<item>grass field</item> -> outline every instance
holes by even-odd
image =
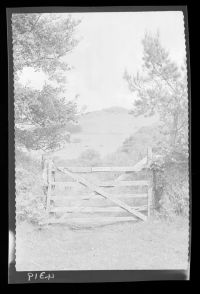
[[[187,269],[188,263],[187,259],[188,255],[188,238],[189,234],[187,221],[181,218],[172,223],[158,220],[152,220],[148,222],[131,222],[108,225],[104,226],[92,225],[79,226],[73,225],[52,225],[41,230],[31,224],[23,223],[17,226],[17,261],[16,266],[18,271],[63,270],[85,270],[138,269]]]

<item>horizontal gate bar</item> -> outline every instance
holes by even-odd
[[[61,172],[63,172],[74,179],[76,181],[80,183],[94,192],[101,195],[104,198],[108,199],[114,203],[121,207],[125,210],[129,212],[133,215],[145,221],[146,219],[147,221],[147,216],[136,210],[132,208],[128,205],[122,201],[118,199],[114,199],[112,194],[110,194],[106,192],[100,188],[95,184],[90,182],[79,176],[74,174],[70,171],[60,169]]]
[[[113,167],[67,167],[71,172],[78,173],[84,173],[101,172],[134,172],[139,170],[134,167],[130,166],[117,166]]]
[[[103,198],[94,198],[96,199],[90,198],[89,200],[75,199],[76,200],[72,199],[60,199],[54,200],[55,206],[55,207],[59,206],[68,207],[76,206],[85,207],[111,207],[113,206],[113,202],[111,200]],[[142,203],[133,203],[133,201],[128,198],[127,200],[123,200],[125,204],[131,206],[146,205],[146,198],[144,202]],[[118,199],[117,197],[116,201]],[[50,201],[52,201],[51,199]]]
[[[98,195],[90,195],[92,194],[86,195],[82,195],[78,194],[80,195],[73,195],[75,196],[69,195],[64,195],[66,196],[60,195],[53,195],[52,194],[51,199],[56,201],[57,200],[81,200],[98,199],[102,199],[102,196]],[[147,198],[147,193],[145,194],[130,194],[126,193],[128,194],[113,194],[113,197],[116,198],[130,199],[141,198]]]
[[[54,207],[50,209],[50,212],[84,212],[88,213],[89,212],[93,213],[98,212],[124,212],[123,208],[119,207],[87,207],[75,206],[73,207]],[[147,206],[141,206],[137,207],[131,207],[139,211],[146,210],[147,208]]]
[[[148,186],[149,182],[150,181],[104,181],[106,182],[96,183],[95,184],[96,186],[103,187],[116,187],[133,186]],[[60,182],[56,181],[58,182],[53,182],[52,185],[59,186],[74,187],[78,185],[78,186],[82,185],[80,183],[73,181]]]

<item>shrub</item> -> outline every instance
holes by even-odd
[[[41,177],[41,172],[40,162],[34,160],[30,157],[22,152],[16,149],[15,180],[16,196],[16,213],[17,221],[22,221],[26,220],[34,223],[38,223],[41,219],[45,217],[45,212],[44,208],[45,200],[43,195]]]
[[[175,165],[171,167],[167,167],[165,171],[165,190],[164,188],[165,195],[163,203],[163,209],[165,212],[169,210],[171,214],[179,215],[188,216],[189,202],[189,186],[188,169],[186,168],[182,168],[179,166]]]
[[[41,196],[34,196],[31,194],[28,195],[28,197],[26,197],[27,195],[20,194],[18,197],[16,204],[16,211],[17,221],[25,221],[25,220],[34,224],[40,224],[38,223],[46,218],[45,210],[45,206],[44,199],[41,199]]]
[[[156,187],[154,187],[154,195],[155,199],[154,204],[159,201],[158,211],[164,216],[170,218],[179,215],[184,216],[188,216],[189,210],[189,187],[188,168],[179,164],[169,164],[163,166],[163,172],[156,170]]]

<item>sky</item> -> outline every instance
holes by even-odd
[[[122,78],[126,68],[130,73],[135,73],[139,70],[141,70],[143,49],[141,42],[144,37],[145,32],[149,32],[155,35],[159,30],[161,43],[169,52],[172,59],[180,65],[185,57],[185,48],[184,21],[182,12],[176,11],[166,12],[128,12],[76,13],[72,13],[73,18],[82,20],[77,29],[76,36],[81,39],[78,46],[73,51],[64,58],[69,64],[73,66],[73,70],[67,73],[67,87],[66,98],[73,98],[78,95],[78,103],[80,106],[87,105],[87,111],[91,111],[114,106],[119,106],[127,108],[131,108],[135,97],[128,89],[127,82]],[[28,68],[23,71],[21,80],[24,84],[28,83],[34,87],[40,89],[44,82],[46,76],[42,73],[34,73],[32,69]]]

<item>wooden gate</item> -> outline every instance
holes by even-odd
[[[135,221],[138,220],[146,221],[151,214],[152,190],[151,180],[147,179],[141,180],[126,180],[127,175],[136,174],[143,170],[148,168],[152,154],[149,150],[148,155],[134,166],[118,167],[56,167],[56,175],[59,173],[67,177],[67,180],[57,181],[58,176],[52,177],[51,174],[51,165],[49,165],[48,180],[48,186],[46,203],[47,223],[57,223],[66,222],[73,220],[80,222],[88,221],[92,222],[94,221],[98,223],[107,222]],[[118,177],[109,181],[97,181],[85,179],[92,174],[111,174]],[[118,190],[125,187],[129,188],[138,187],[139,191],[129,193],[125,192],[110,192],[114,187]],[[72,195],[72,189],[79,187],[79,191],[77,195]],[[82,194],[80,187],[87,188],[89,192]],[[58,204],[59,200],[64,200],[65,204]],[[139,201],[139,205],[133,204],[134,201]],[[62,190],[60,196],[58,190]]]

